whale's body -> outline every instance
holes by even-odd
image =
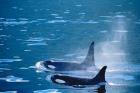
[[[82,63],[78,63],[66,62],[58,62],[48,61],[50,60],[46,61],[42,61],[37,63],[36,65],[37,69],[42,69],[46,71],[53,71],[57,72],[62,71],[68,71],[81,70],[85,71],[86,74],[86,70],[90,67],[92,67],[96,69],[97,70],[95,65],[94,58],[94,42],[92,42],[89,48],[87,55]],[[65,85],[70,86],[81,88],[89,85],[95,85],[97,84],[106,82],[105,79],[105,74],[107,66],[104,66],[98,73],[94,78],[81,78],[72,76],[56,74],[51,76],[52,83],[53,82],[57,84]]]
[[[86,70],[89,66],[92,67],[97,68],[95,67],[94,56],[94,42],[92,42],[89,48],[87,55],[82,63],[78,63],[66,62],[54,62],[49,60],[47,61],[42,61],[37,64],[38,65],[38,64],[42,67],[44,67],[42,68],[48,70],[51,71],[49,70],[56,71],[66,71],[81,70]],[[37,70],[39,68],[40,70],[39,66],[35,66],[37,67]]]
[[[51,80],[55,83],[63,85],[71,86],[76,87],[84,87],[86,85],[95,85],[103,82],[107,82],[105,80],[105,74],[107,66],[104,66],[95,77],[91,79],[85,78],[74,77],[70,76],[60,75],[53,75],[51,78]]]

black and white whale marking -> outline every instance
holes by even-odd
[[[70,86],[83,88],[84,87],[88,85],[94,85],[102,83],[105,83],[106,82],[105,78],[105,74],[107,66],[104,66],[98,73],[95,77],[91,79],[85,78],[81,78],[69,76],[61,75],[53,75],[51,78],[51,79],[53,82],[58,84]]]
[[[82,63],[81,64],[79,63],[65,62],[59,62],[47,61],[43,61],[37,62],[36,67],[36,68],[40,70],[41,69],[46,70],[61,71],[66,71],[81,70],[86,70],[90,65],[90,67],[94,66],[95,68],[94,55],[94,42],[92,42],[90,46],[86,57]]]

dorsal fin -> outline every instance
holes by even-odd
[[[90,45],[87,55],[85,58],[85,59],[82,64],[86,65],[95,66],[94,57],[94,40]]]
[[[106,66],[102,67],[102,68],[94,78],[92,79],[91,80],[95,82],[96,81],[98,83],[102,82],[106,82],[105,79],[105,74],[107,67],[108,66]]]

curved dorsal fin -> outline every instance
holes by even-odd
[[[98,73],[93,79],[90,80],[95,81],[98,83],[102,82],[106,82],[105,79],[105,74],[107,67],[108,66],[106,66],[102,67],[102,68]]]
[[[86,65],[95,66],[94,57],[94,40],[90,45],[87,55],[84,60],[82,64]]]

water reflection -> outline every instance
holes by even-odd
[[[66,93],[64,92],[73,93],[75,92],[76,93],[80,92],[81,93],[106,93],[105,85],[103,85],[97,88],[88,88],[90,89],[86,88],[74,88],[76,89],[72,88],[65,88],[53,89],[39,90],[34,91],[34,93]]]
[[[97,93],[105,93],[106,92],[105,85],[100,86],[97,90]]]

